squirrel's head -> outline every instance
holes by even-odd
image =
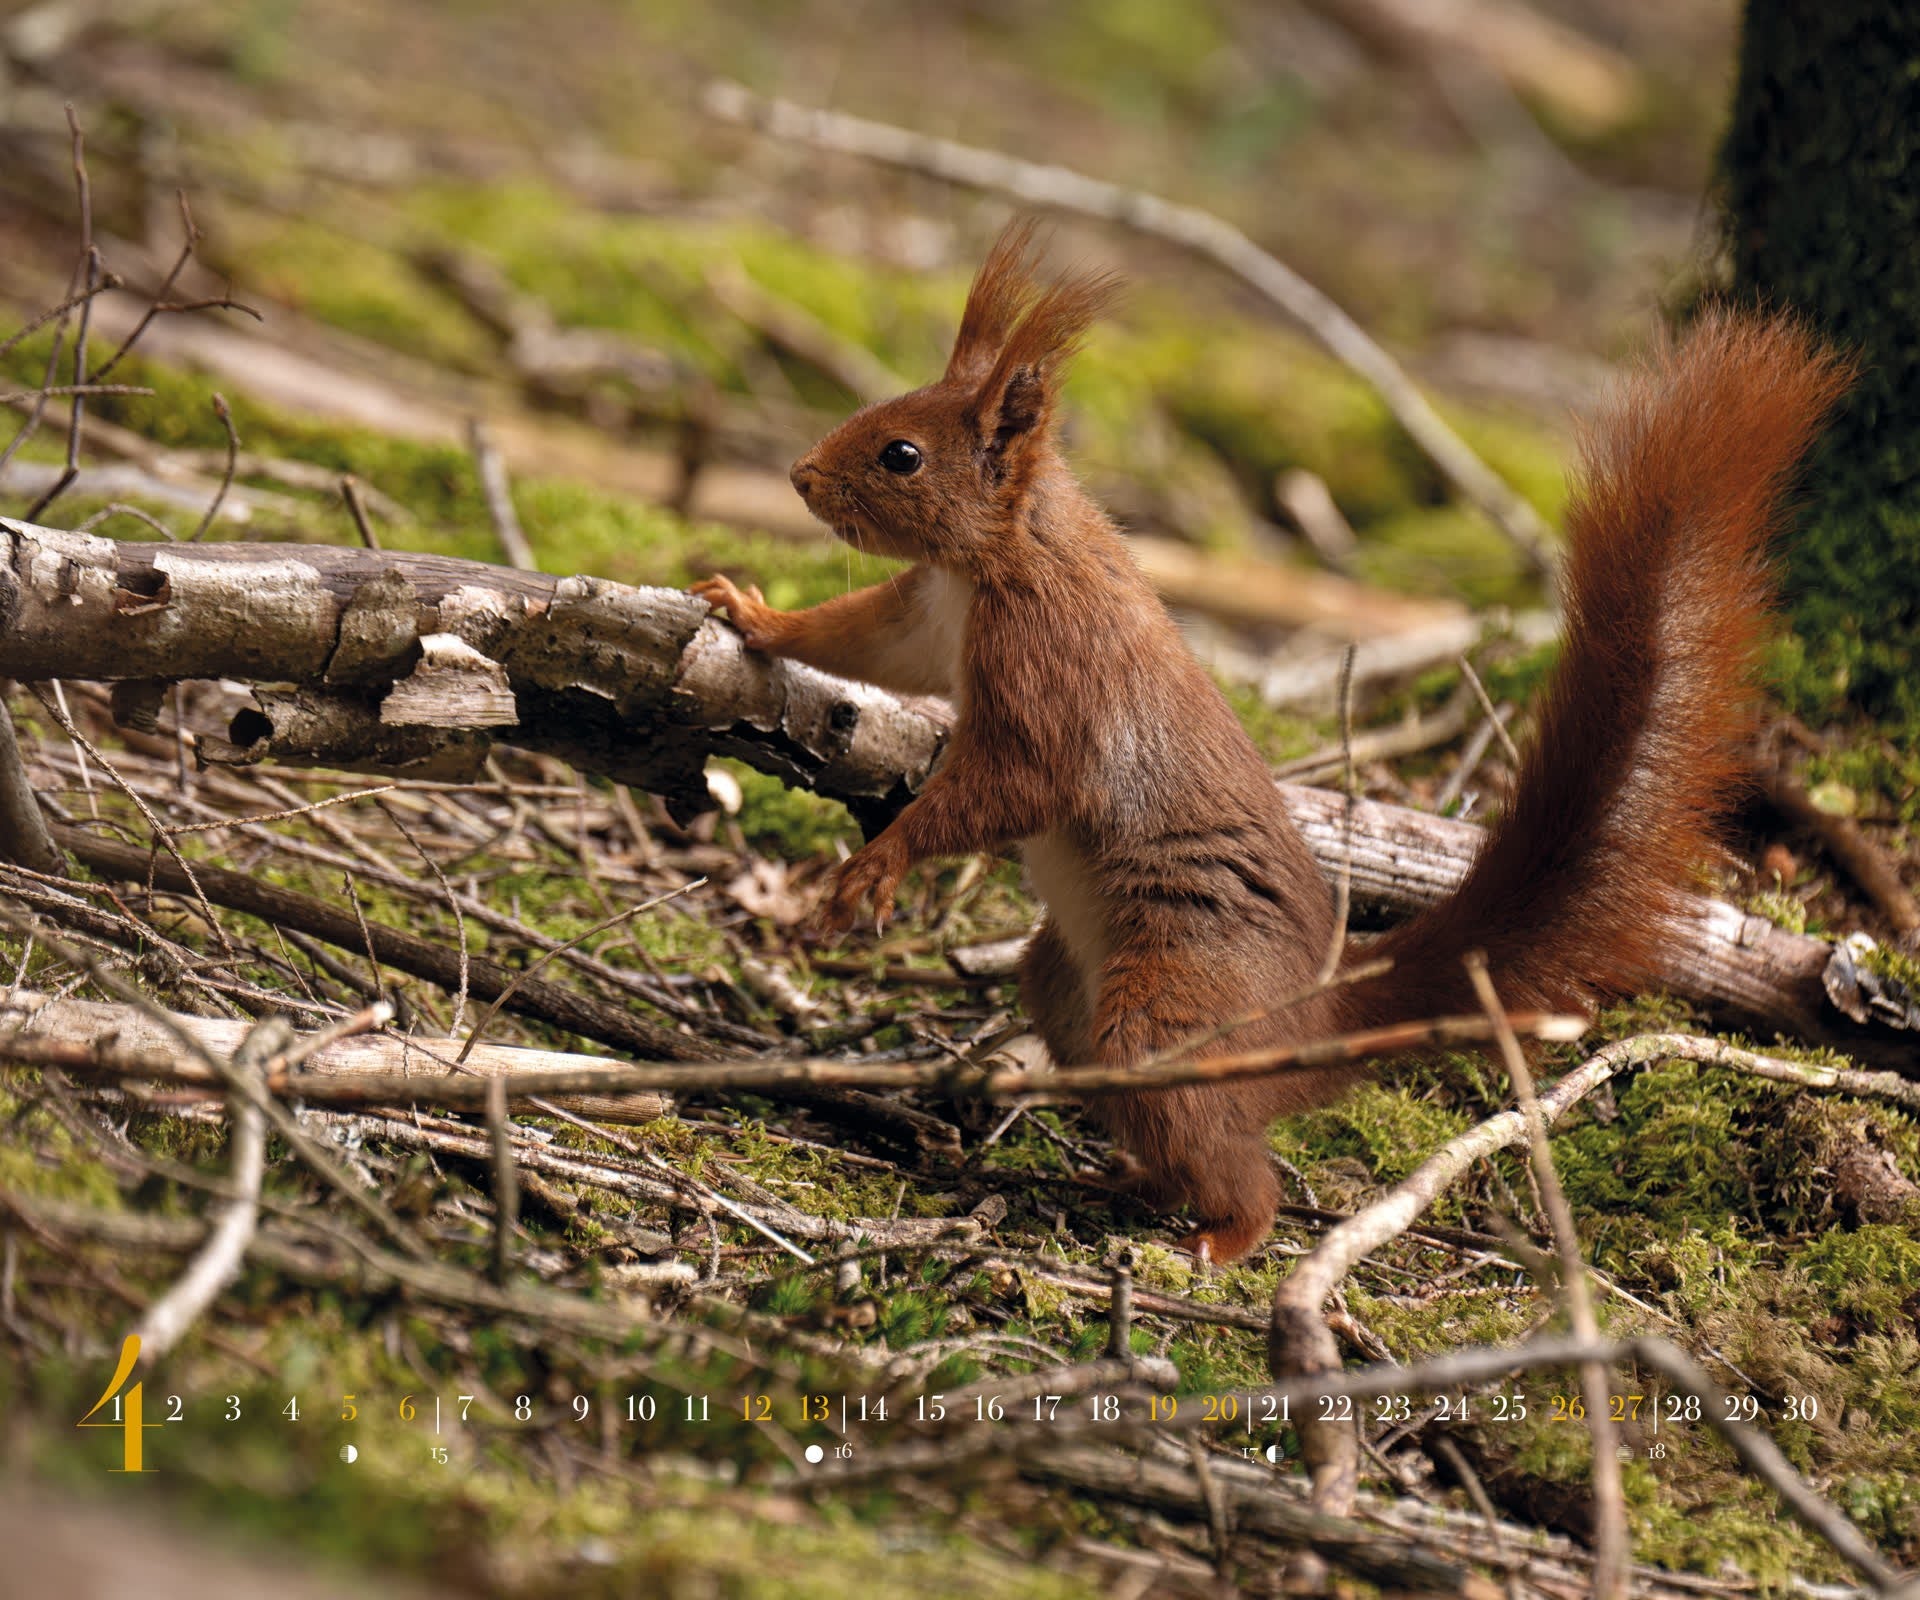
[[[1029,265],[1033,225],[1021,221],[1003,231],[974,280],[946,372],[937,382],[903,396],[863,408],[806,453],[792,468],[791,479],[812,512],[855,548],[967,571],[990,559],[995,543],[1022,536],[1026,503],[1036,474],[1053,456],[1054,412],[1065,367],[1083,334],[1117,292],[1117,280],[1107,274],[1071,273],[1042,285]]]

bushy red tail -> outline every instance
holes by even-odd
[[[1750,728],[1751,668],[1773,598],[1766,553],[1791,475],[1852,373],[1792,317],[1709,312],[1677,347],[1663,351],[1625,385],[1590,428],[1570,515],[1563,652],[1521,767],[1514,799],[1456,894],[1361,953],[1393,957],[1392,973],[1355,989],[1354,1008],[1367,1023],[1472,1008],[1460,955],[1484,948],[1499,994],[1509,1006],[1583,1009],[1646,981],[1691,872],[1711,847],[1717,817],[1743,786],[1742,735]]]

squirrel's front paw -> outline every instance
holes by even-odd
[[[691,585],[690,592],[705,601],[713,609],[726,612],[749,648],[764,650],[773,646],[779,638],[779,621],[784,614],[766,603],[758,586],[750,585],[743,591],[725,576],[715,575]]]
[[[854,854],[839,867],[829,893],[812,920],[812,933],[821,941],[840,938],[852,928],[866,902],[872,901],[876,933],[883,933],[892,914],[896,890],[909,865],[905,849],[883,835]]]

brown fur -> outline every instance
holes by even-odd
[[[918,562],[903,578],[800,613],[779,613],[717,577],[697,590],[729,610],[755,647],[898,688],[946,687],[960,711],[944,763],[912,804],[842,867],[821,922],[842,931],[869,901],[883,925],[908,865],[925,858],[1020,845],[1049,912],[1023,965],[1022,998],[1056,1060],[1140,1062],[1311,985],[1334,932],[1331,896],[1255,749],[1051,441],[1064,359],[1115,290],[1108,278],[1074,274],[1040,287],[1027,267],[1027,231],[1003,234],[975,282],[947,372],[937,384],[859,412],[795,464],[792,479],[815,513],[851,544]],[[1503,997],[1516,1005],[1584,1006],[1645,979],[1686,875],[1709,843],[1714,813],[1736,785],[1747,671],[1770,596],[1763,551],[1787,477],[1847,378],[1792,321],[1714,314],[1632,386],[1595,427],[1570,522],[1566,646],[1510,811],[1456,896],[1367,950],[1396,958],[1389,976],[1327,993],[1236,1030],[1215,1048],[1250,1049],[1467,1005],[1460,954],[1484,947]],[[1095,1111],[1137,1162],[1146,1194],[1196,1215],[1190,1246],[1226,1260],[1256,1245],[1271,1226],[1278,1195],[1263,1137],[1271,1118],[1332,1100],[1365,1068],[1104,1097]],[[917,472],[889,473],[879,453],[900,438],[922,452]]]

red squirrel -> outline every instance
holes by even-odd
[[[1057,1063],[1133,1064],[1213,1032],[1212,1051],[1238,1051],[1476,1007],[1460,957],[1478,947],[1510,1007],[1585,1010],[1646,980],[1690,872],[1710,848],[1717,814],[1740,784],[1750,669],[1772,598],[1765,553],[1791,473],[1849,379],[1846,366],[1789,318],[1711,311],[1629,383],[1591,427],[1567,521],[1564,645],[1508,808],[1452,897],[1344,959],[1393,962],[1387,974],[1335,987],[1222,1034],[1223,1027],[1313,986],[1334,937],[1334,900],[1253,743],[1054,444],[1061,376],[1078,341],[1116,292],[1112,277],[1073,272],[1043,284],[1030,266],[1030,225],[1002,234],[973,282],[947,369],[937,383],[859,411],[794,464],[790,478],[814,515],[854,548],[914,563],[896,578],[805,610],[784,613],[718,575],[693,586],[758,650],[902,692],[949,695],[958,714],[941,766],[891,824],[842,864],[820,917],[823,934],[843,933],[868,901],[884,928],[903,874],[917,861],[1018,846],[1046,915],[1022,963],[1021,997]],[[1184,1247],[1220,1262],[1242,1255],[1268,1235],[1280,1197],[1264,1135],[1272,1118],[1330,1102],[1368,1069],[1342,1065],[1267,1078],[1102,1096],[1094,1112],[1131,1156],[1145,1197],[1196,1218]]]

